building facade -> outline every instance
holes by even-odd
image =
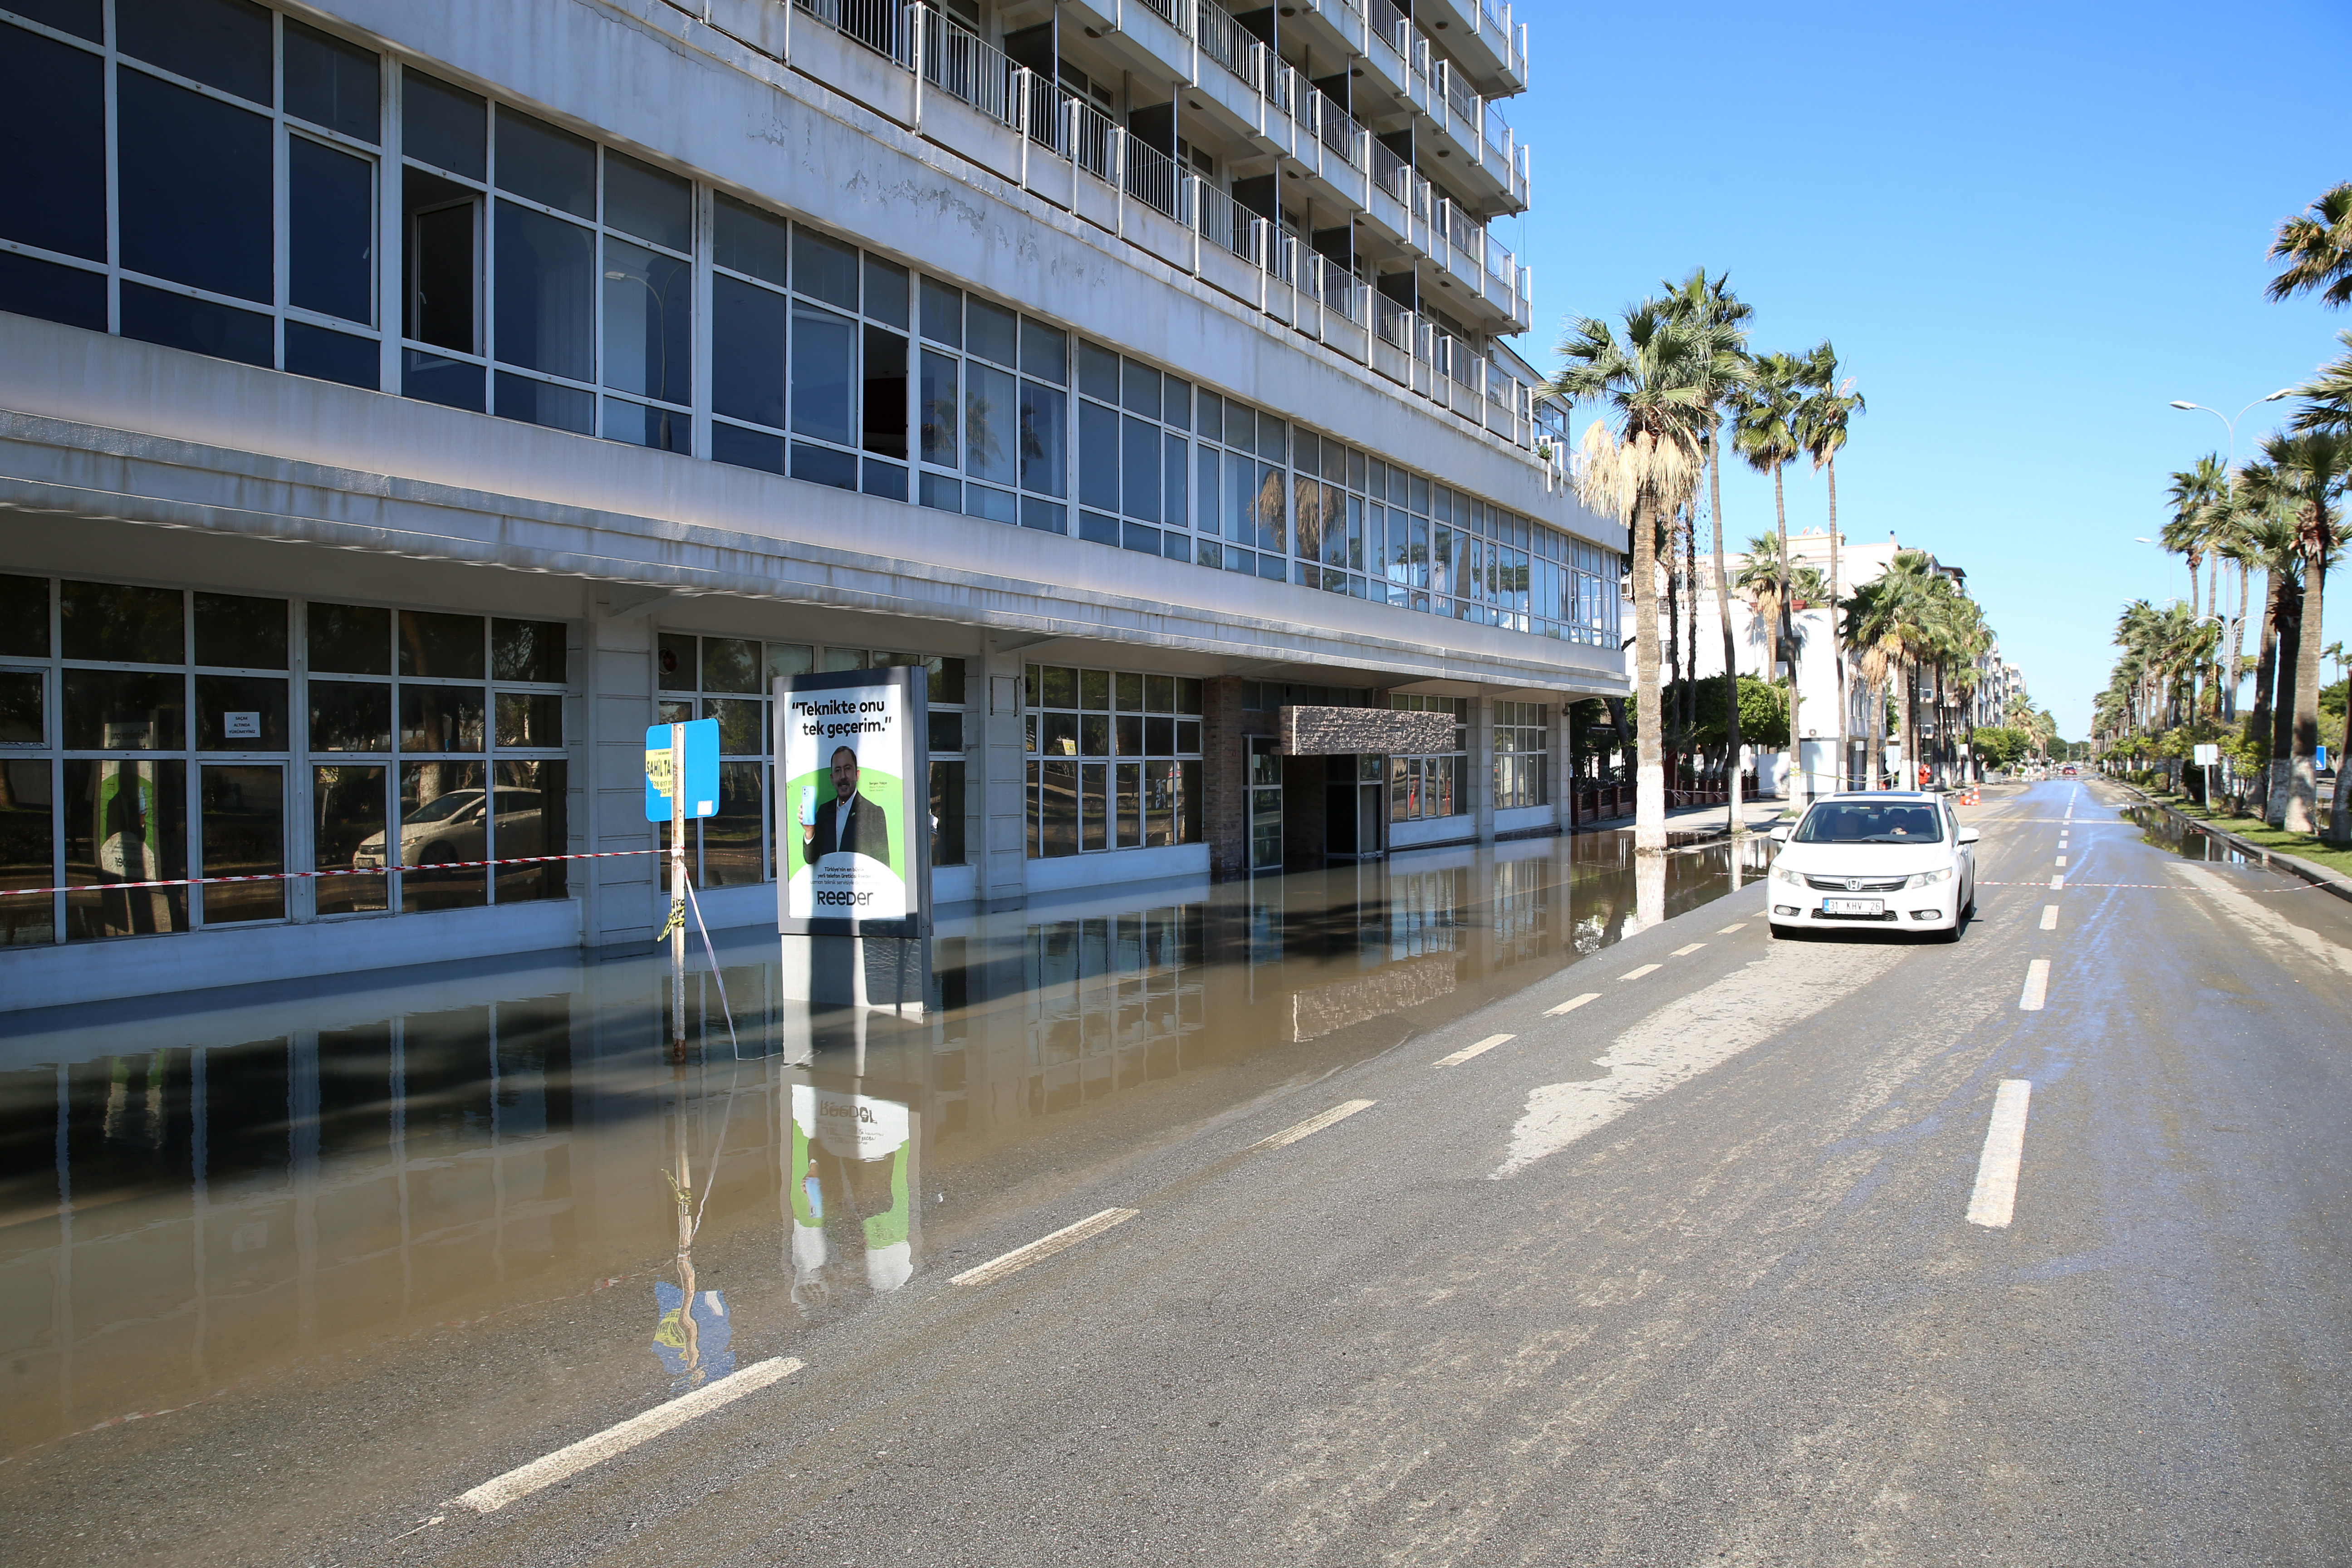
[[[1556,828],[1561,703],[1625,689],[1616,612],[1624,531],[1580,509],[1562,484],[1559,414],[1506,339],[1530,324],[1527,270],[1485,227],[1528,201],[1528,158],[1494,104],[1525,87],[1526,36],[1505,7],[1360,0],[1230,16],[1209,1],[931,6],[885,0],[358,0],[274,9],[246,0],[0,0],[0,973],[14,1005],[651,937],[667,902],[640,802],[645,725],[719,718],[724,798],[688,847],[713,920],[757,920],[772,907],[767,689],[776,674],[917,662],[928,670],[937,897],[984,905],[1093,884],[1214,877]]]

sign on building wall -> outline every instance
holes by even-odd
[[[778,789],[774,791],[780,932],[917,938],[926,933],[929,902],[929,841],[925,671],[919,666],[877,670],[776,677],[773,687]]]

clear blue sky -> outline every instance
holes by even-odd
[[[2220,420],[2168,407],[2178,397],[2224,411],[2303,379],[2330,353],[2352,313],[2263,299],[2274,226],[2352,173],[2338,91],[2352,57],[2352,7],[2338,0],[2227,7],[2178,5],[1700,5],[1670,10],[1520,1],[1517,16],[1529,24],[1531,90],[1505,110],[1533,150],[1534,210],[1498,226],[1536,269],[1535,322],[1521,349],[1548,370],[1568,317],[1611,312],[1698,264],[1723,270],[1756,310],[1753,347],[1804,350],[1828,337],[1870,404],[1839,464],[1840,521],[1849,540],[1897,538],[1963,568],[2012,660],[2068,738],[2080,738],[2112,662],[2111,628],[2124,602],[2186,593],[2179,559],[2131,541],[2158,534],[2168,474],[2226,443]],[[1723,505],[1731,539],[1771,527],[1770,481],[1727,469]],[[1825,521],[1825,489],[1808,464],[1789,471],[1790,530]],[[2352,570],[2331,574],[2326,641],[2352,636]],[[2247,456],[2288,403],[2259,406],[2239,422],[2238,454]]]

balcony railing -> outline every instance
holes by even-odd
[[[1121,138],[1125,164],[1125,187],[1129,194],[1171,218],[1184,222],[1182,171],[1180,165],[1168,154],[1129,134]]]
[[[1404,352],[1411,353],[1413,347],[1414,313],[1387,296],[1375,290],[1370,296],[1371,323],[1373,330],[1381,340]]]
[[[1003,124],[1017,125],[1021,110],[1014,79],[1023,69],[983,40],[943,15],[924,6],[909,7],[921,17],[922,71],[926,80]]]
[[[1361,156],[1358,150],[1360,128],[1355,121],[1320,90],[1310,88],[1317,136],[1325,147],[1352,166],[1361,168]]]
[[[1071,122],[1071,152],[1076,166],[1106,184],[1118,184],[1116,163],[1118,129],[1111,121],[1087,104],[1065,95],[1066,111]]]
[[[1413,29],[1412,23],[1391,0],[1367,0],[1367,25],[1370,29],[1388,42],[1402,56],[1409,56]]]
[[[1182,0],[1142,0],[1142,4],[1154,13],[1159,15],[1179,32],[1190,35],[1183,14],[1191,7]]]
[[[1212,0],[1194,0],[1196,39],[1202,53],[1255,89],[1258,85],[1263,70],[1264,45]]]
[[[1192,180],[1198,231],[1206,239],[1255,266],[1261,263],[1263,255],[1262,226],[1256,214],[1234,202],[1225,193],[1197,178]]]
[[[912,8],[898,0],[794,0],[798,7],[849,38],[909,68],[913,62],[912,36],[908,21]]]
[[[1371,183],[1401,204],[1407,203],[1411,198],[1412,174],[1409,164],[1383,142],[1374,138],[1370,144]]]

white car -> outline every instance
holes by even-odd
[[[1974,911],[1976,827],[1962,827],[1945,798],[1925,792],[1835,794],[1816,801],[1798,825],[1773,829],[1772,837],[1781,844],[1769,876],[1769,916],[1775,937],[1839,926],[1888,926],[1934,932],[1940,941],[1957,941],[1965,920]]]

